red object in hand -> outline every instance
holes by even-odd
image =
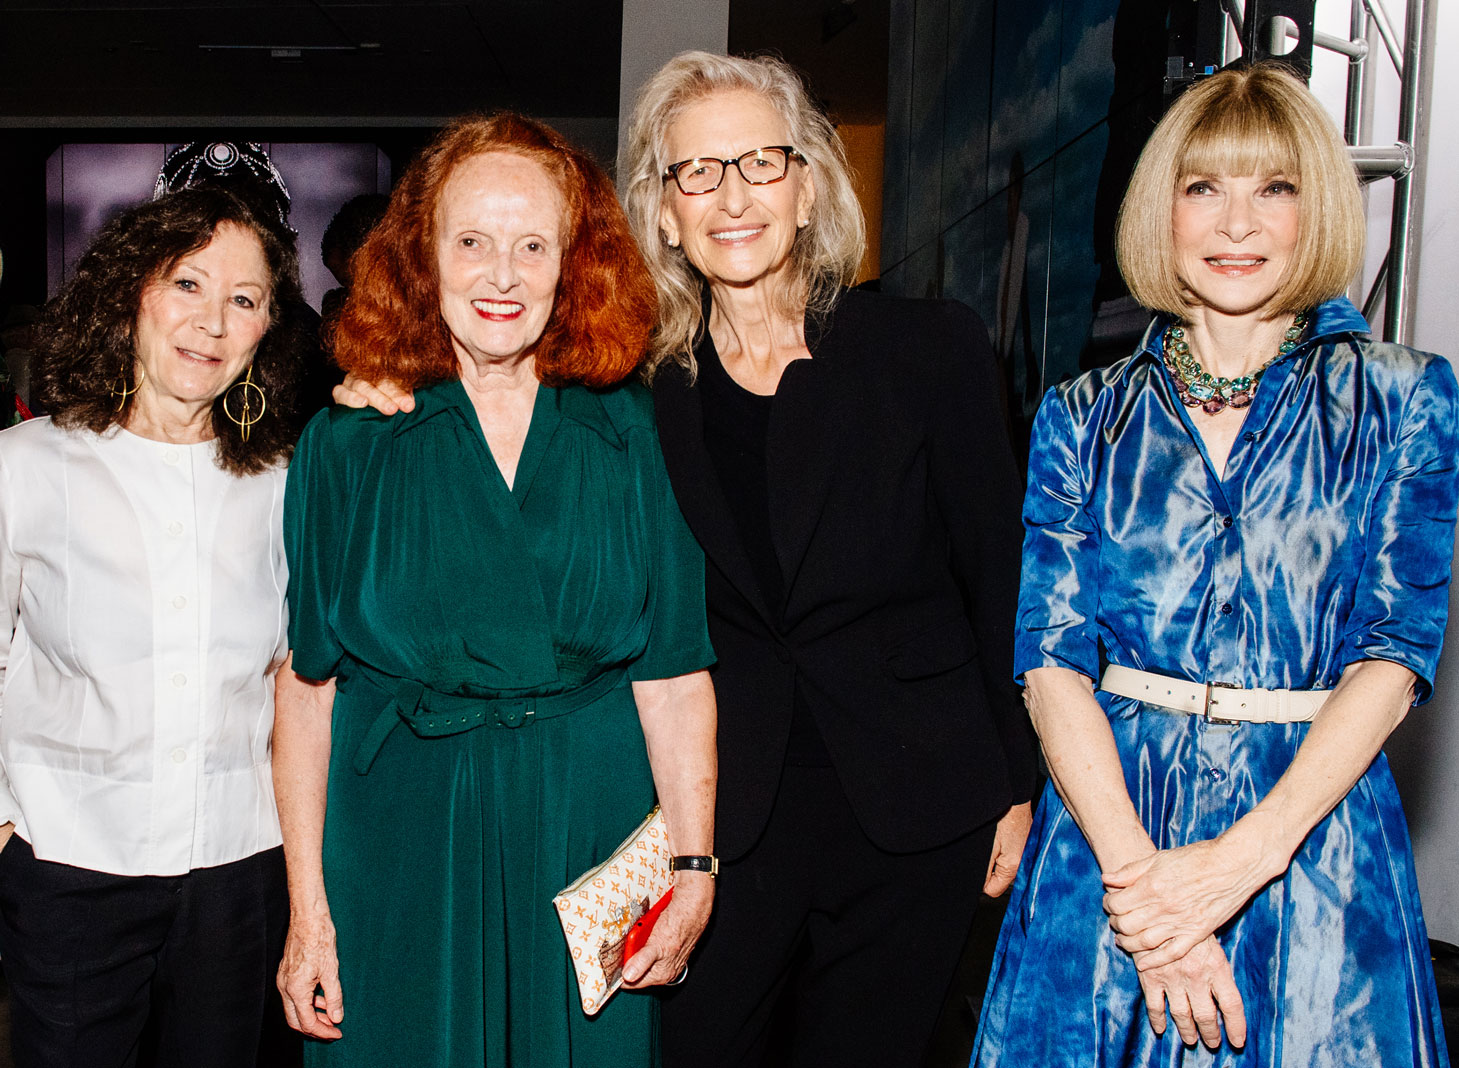
[[[645,945],[659,916],[672,898],[673,889],[671,886],[660,899],[632,927],[625,939],[622,959],[625,963],[639,950]]]

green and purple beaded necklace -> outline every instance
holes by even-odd
[[[1254,372],[1234,378],[1212,375],[1203,368],[1192,353],[1183,326],[1173,323],[1165,330],[1163,346],[1164,361],[1172,376],[1180,399],[1187,407],[1199,407],[1208,414],[1216,414],[1228,407],[1240,410],[1250,405],[1258,382],[1266,370],[1296,347],[1308,322],[1308,315],[1304,312],[1297,314],[1292,325],[1287,329],[1275,355]]]

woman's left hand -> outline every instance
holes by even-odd
[[[1119,946],[1127,952],[1140,953],[1137,964],[1142,971],[1179,961],[1237,912],[1271,876],[1265,873],[1258,856],[1245,856],[1234,844],[1220,838],[1156,852],[1103,875],[1106,892],[1103,902]]]
[[[1017,873],[1032,821],[1032,802],[1025,802],[1011,807],[997,823],[994,842],[982,892],[991,897],[999,897],[1009,889]]]
[[[714,878],[706,873],[682,871],[676,874],[672,898],[654,925],[647,943],[624,964],[624,986],[633,989],[672,983],[687,965],[689,957],[709,920],[714,894]]]
[[[387,379],[377,383],[372,383],[350,372],[341,383],[332,389],[332,398],[334,403],[353,408],[360,409],[369,406],[386,415],[392,415],[400,411],[414,411],[414,393],[403,389],[391,380]]]

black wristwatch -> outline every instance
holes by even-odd
[[[717,856],[707,855],[680,855],[671,857],[669,866],[671,872],[683,870],[695,871],[707,873],[712,877],[717,877],[719,870],[719,860]]]

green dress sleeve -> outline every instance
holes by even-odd
[[[652,502],[653,543],[649,557],[648,602],[651,618],[647,644],[641,656],[629,666],[629,678],[634,681],[672,678],[709,667],[716,659],[707,631],[703,553],[683,518],[671,488],[656,435],[650,430],[645,430],[641,444],[647,487],[646,500]]]
[[[338,543],[344,503],[341,451],[335,443],[329,409],[313,417],[299,440],[288,474],[283,518],[285,550],[289,567],[288,598],[290,612],[289,641],[293,656],[293,670],[303,677],[322,680],[334,676],[343,652],[331,622],[332,593],[335,587],[335,570],[340,556]]]

